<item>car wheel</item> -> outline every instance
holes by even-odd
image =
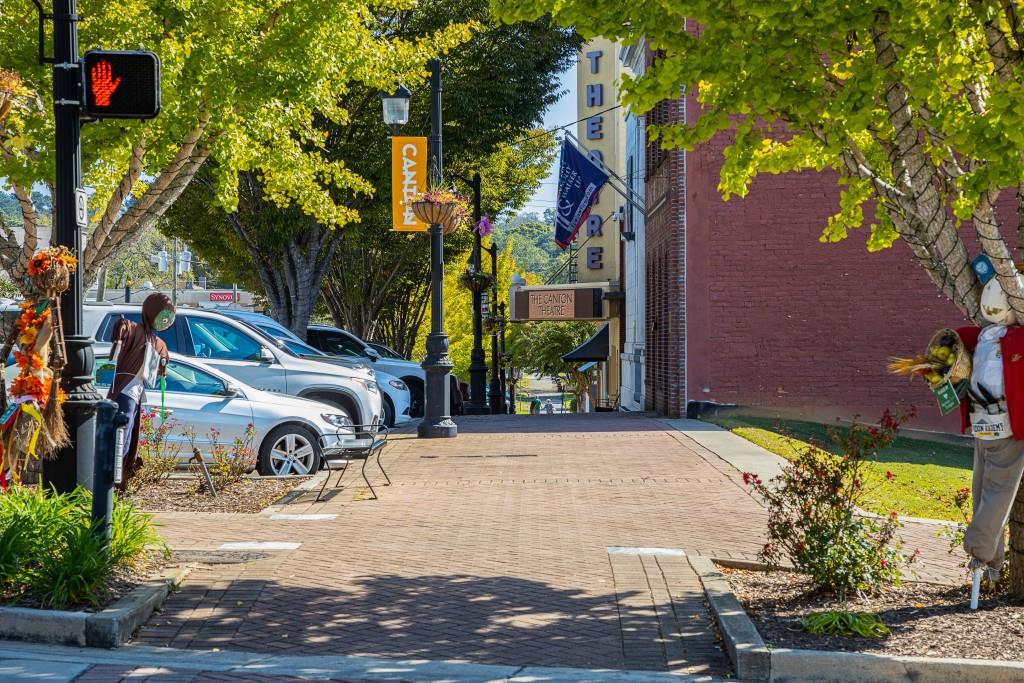
[[[258,469],[262,476],[277,476],[293,474],[303,475],[315,473],[319,467],[321,459],[321,450],[318,438],[306,427],[299,425],[282,425],[271,431],[264,439],[260,447]]]
[[[382,402],[383,406],[383,414],[384,424],[388,427],[393,427],[395,424],[395,411],[390,398],[384,397]]]
[[[424,386],[419,380],[413,381],[405,379],[407,385],[410,393],[410,417],[423,417],[424,397]]]

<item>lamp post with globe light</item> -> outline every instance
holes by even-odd
[[[431,297],[431,329],[426,341],[426,356],[422,365],[426,374],[424,416],[417,429],[419,438],[449,438],[457,436],[457,426],[450,418],[450,395],[449,374],[453,365],[448,354],[448,338],[444,330],[443,284],[444,269],[442,225],[434,224],[429,227],[430,243]],[[441,62],[437,58],[428,61],[430,76],[430,93],[429,180],[432,186],[440,186],[443,176],[441,104]],[[384,121],[395,136],[409,120],[409,103],[412,93],[401,85],[394,94],[381,94]]]

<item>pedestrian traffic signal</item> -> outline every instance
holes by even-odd
[[[97,118],[133,118],[146,119],[155,117],[160,111],[160,62],[156,54],[146,51],[126,51],[92,50],[83,55],[84,81],[85,88],[83,110],[86,115]]]

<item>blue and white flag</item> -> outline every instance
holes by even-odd
[[[566,249],[576,236],[581,226],[587,219],[599,191],[609,179],[609,175],[567,139],[562,144],[559,180],[558,182],[555,221],[555,241],[562,250]]]

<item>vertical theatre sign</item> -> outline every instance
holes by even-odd
[[[412,210],[412,203],[427,190],[427,137],[392,137],[392,190],[393,230],[403,232],[426,232],[429,226],[417,219]]]

